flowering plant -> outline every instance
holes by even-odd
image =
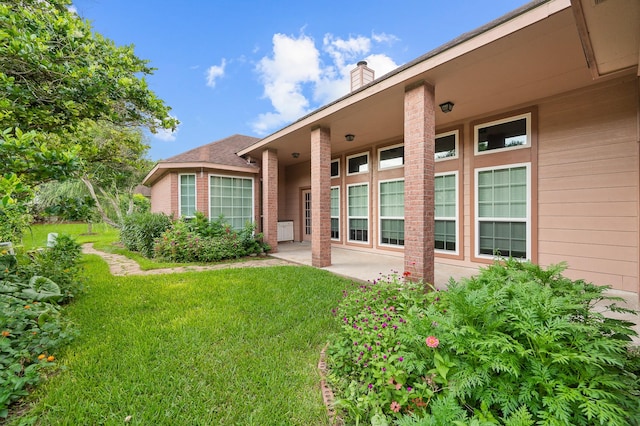
[[[412,425],[473,424],[524,425],[544,424],[581,425],[603,424],[640,425],[640,356],[628,348],[630,336],[635,334],[627,322],[609,318],[593,308],[595,302],[606,303],[611,311],[625,311],[613,303],[621,299],[605,295],[607,288],[562,277],[563,265],[555,265],[545,269],[530,263],[510,259],[497,261],[474,278],[450,283],[446,291],[436,291],[421,283],[407,282],[396,274],[372,283],[358,285],[344,294],[344,300],[334,312],[341,329],[328,348],[329,379],[347,424],[358,423]]]

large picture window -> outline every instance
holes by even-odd
[[[531,146],[531,113],[516,116],[474,126],[475,140],[475,154],[483,154],[491,151],[522,148]]]
[[[435,175],[434,189],[435,193],[435,230],[434,234],[435,244],[435,249],[443,251],[457,253],[457,222],[458,218],[457,209],[457,202],[458,198],[457,189],[457,173]]]
[[[340,239],[340,187],[332,187],[330,192],[331,196],[331,208],[330,212],[331,218],[331,239],[338,240]]]
[[[179,174],[179,211],[181,217],[194,217],[196,212],[196,174]]]
[[[392,181],[381,181],[379,184],[379,200],[380,222],[380,243],[385,245],[404,246],[404,180],[394,180]]]
[[[365,243],[369,241],[368,237],[369,225],[369,188],[368,184],[358,184],[348,186],[347,192],[348,214],[348,241],[361,242]]]
[[[249,178],[244,178],[212,175],[210,178],[210,218],[214,220],[221,216],[235,229],[241,229],[245,226],[247,221],[253,222],[253,179]]]
[[[513,165],[488,169],[476,169],[476,210],[477,214],[476,223],[477,255],[523,258],[530,258],[530,236],[529,211],[530,197],[529,164],[523,165]]]

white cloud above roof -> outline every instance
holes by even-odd
[[[224,76],[225,72],[226,63],[226,59],[223,58],[220,65],[213,65],[208,68],[206,72],[206,83],[208,87],[214,88],[218,79]]]
[[[366,60],[378,77],[398,67],[391,58],[386,55],[372,52],[379,43],[392,43],[398,39],[394,36],[386,34],[375,34],[371,37],[357,36],[342,38],[329,34],[325,34],[320,48],[316,47],[316,41],[303,33],[297,37],[280,34],[275,34],[272,39],[273,46],[271,54],[260,59],[255,69],[263,86],[263,96],[271,102],[273,110],[259,115],[252,125],[253,130],[260,135],[264,135],[305,115],[314,109],[347,94],[350,89],[350,73],[359,60]]]

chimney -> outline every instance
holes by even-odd
[[[374,80],[374,71],[367,67],[367,61],[359,61],[356,68],[351,71],[351,92],[352,92],[366,85]]]

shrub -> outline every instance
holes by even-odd
[[[154,240],[162,235],[163,232],[171,227],[171,218],[163,213],[135,213],[125,218],[121,232],[121,241],[128,250],[139,252],[149,258],[153,257],[154,251]]]
[[[637,425],[640,417],[640,384],[638,376],[638,354],[627,349],[632,331],[629,323],[607,318],[593,309],[595,302],[607,302],[611,311],[621,310],[612,303],[618,299],[604,295],[607,288],[562,277],[563,264],[544,269],[535,265],[510,259],[492,264],[476,277],[457,283],[451,282],[448,291],[421,293],[419,285],[406,283],[397,277],[361,286],[346,296],[336,312],[342,329],[331,345],[329,351],[330,377],[349,421],[363,420],[378,424],[394,421],[400,425],[481,424],[526,425],[543,424],[578,425],[606,424]]]

